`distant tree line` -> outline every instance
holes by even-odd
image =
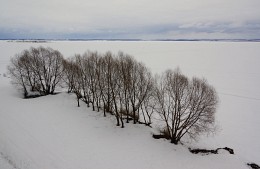
[[[159,120],[162,126],[162,133],[168,137],[172,143],[177,144],[185,134],[195,139],[201,133],[214,132],[214,117],[218,101],[216,92],[214,87],[210,86],[205,79],[193,78],[191,80],[181,73],[179,69],[165,71],[162,75],[153,76],[151,72],[143,63],[139,62],[133,57],[122,52],[115,54],[108,52],[104,54],[89,51],[81,55],[76,55],[65,60],[59,51],[49,48],[39,47],[23,51],[12,58],[8,70],[13,82],[18,85],[23,89],[24,97],[29,97],[31,92],[36,92],[41,95],[54,94],[56,86],[60,84],[66,84],[68,91],[75,93],[77,100],[77,105],[80,106],[80,100],[86,103],[89,108],[91,106],[93,111],[102,111],[105,117],[107,112],[115,116],[117,126],[125,127],[124,123],[132,120],[134,124],[141,123],[150,126],[155,119]]]

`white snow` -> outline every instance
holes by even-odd
[[[260,43],[252,42],[120,42],[98,41],[77,42],[59,41],[53,41],[49,43],[21,43],[0,41],[0,169],[52,169],[119,168],[150,168],[249,168],[244,164],[251,161],[260,164],[260,131],[260,111],[260,65]],[[10,79],[3,76],[6,70],[10,57],[32,46],[38,47],[39,45],[48,46],[57,49],[67,57],[89,50],[96,50],[103,53],[109,50],[115,52],[122,51],[134,55],[136,59],[145,63],[155,73],[159,73],[169,68],[180,67],[184,74],[191,76],[205,77],[217,90],[220,102],[216,116],[220,131],[213,137],[204,136],[197,142],[189,142],[185,140],[184,145],[174,145],[164,140],[154,140],[151,136],[153,129],[140,125],[129,124],[123,129],[116,127],[114,117],[103,117],[101,113],[91,111],[82,102],[80,108],[76,107],[75,95],[63,93],[53,96],[48,96],[32,99],[22,99],[18,91],[10,83]],[[227,146],[234,149],[235,155],[224,153],[204,156],[192,154],[188,151],[187,146],[199,148],[214,148]]]

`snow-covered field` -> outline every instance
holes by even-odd
[[[260,58],[260,43],[254,42],[147,42],[91,41],[83,42],[55,41],[47,43],[23,43],[0,41],[0,169],[55,169],[118,168],[150,168],[217,168],[249,168],[244,164],[251,161],[260,164]],[[82,104],[80,108],[76,107],[75,96],[64,93],[53,96],[47,96],[34,99],[23,100],[16,89],[10,83],[10,79],[3,76],[6,70],[10,57],[32,46],[37,47],[41,45],[57,49],[66,57],[72,56],[76,53],[82,53],[88,50],[96,50],[103,53],[109,50],[116,52],[120,50],[132,55],[138,60],[144,62],[155,73],[160,73],[168,68],[175,69],[178,65],[184,74],[191,76],[205,77],[217,90],[220,101],[216,116],[220,131],[213,137],[203,137],[197,142],[184,142],[184,145],[174,145],[164,140],[154,140],[151,136],[153,129],[140,125],[129,124],[123,129],[116,127],[114,117],[102,117],[102,113],[93,112]],[[187,146],[205,148],[230,147],[234,149],[235,155],[225,153],[221,154],[204,156],[191,154],[188,150]]]

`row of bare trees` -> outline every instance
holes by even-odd
[[[109,112],[115,115],[117,122],[117,126],[124,127],[124,119],[126,119],[127,124],[131,119],[136,124],[139,120],[141,111],[144,115],[144,121],[148,126],[151,122],[151,116],[149,110],[149,100],[153,90],[154,84],[151,72],[148,69],[145,65],[137,61],[131,56],[120,52],[116,55],[114,55],[110,52],[101,55],[96,52],[87,52],[82,55],[76,55],[74,57],[64,61],[64,80],[68,87],[68,92],[72,91],[77,95],[78,105],[81,98],[89,107],[91,103],[93,111],[95,110],[100,111],[101,107],[106,117],[106,112]],[[144,114],[144,109],[147,112]]]
[[[105,117],[107,112],[115,116],[117,125],[124,128],[124,122],[129,123],[130,119],[134,123],[143,123],[150,126],[153,121],[161,125],[162,130],[165,135],[170,138],[172,143],[177,144],[185,134],[195,139],[200,133],[214,132],[214,117],[218,100],[215,89],[207,83],[205,79],[193,78],[191,80],[181,73],[179,69],[165,71],[162,75],[154,77],[149,69],[143,63],[139,62],[129,55],[122,52],[115,54],[108,52],[101,54],[97,52],[87,52],[82,55],[77,55],[67,59],[63,59],[62,55],[57,51],[50,48],[39,47],[24,51],[11,59],[11,63],[8,68],[13,80],[24,89],[25,96],[28,96],[28,90],[35,91],[45,95],[54,93],[56,85],[60,83],[65,83],[69,92],[76,93],[78,107],[81,100],[86,103],[88,107],[92,107],[93,111],[102,111]]]

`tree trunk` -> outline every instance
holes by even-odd
[[[79,101],[79,97],[77,96],[78,107],[80,107]]]
[[[92,104],[92,108],[94,112],[95,110],[95,106],[94,99],[93,97]]]
[[[103,104],[103,109],[104,117],[106,117],[106,107],[104,102]]]
[[[171,138],[171,143],[175,144],[176,146],[178,144],[178,140],[174,137]]]
[[[120,118],[121,122],[121,128],[124,128],[124,124],[122,116],[122,114]]]
[[[97,108],[97,112],[99,112],[99,102],[97,98],[96,104]]]

